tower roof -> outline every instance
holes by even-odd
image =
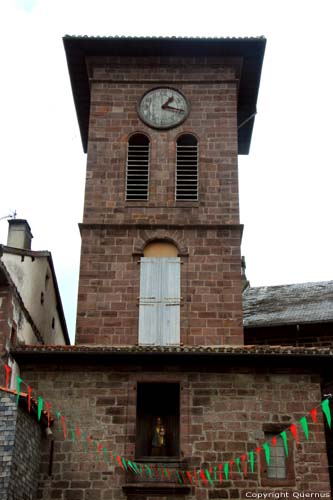
[[[250,146],[263,59],[266,42],[265,37],[243,38],[193,38],[173,37],[169,38],[159,37],[104,37],[72,36],[66,35],[63,39],[81,136],[84,151],[87,152],[88,133],[90,106],[90,96],[89,79],[86,64],[86,57],[99,56],[155,57],[162,56],[184,56],[242,58],[242,68],[239,85],[238,104],[238,146],[239,154],[248,154]]]

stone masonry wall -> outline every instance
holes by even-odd
[[[169,239],[177,245],[183,261],[182,272],[181,342],[192,345],[243,344],[242,326],[240,240],[237,157],[237,82],[241,61],[217,58],[163,58],[91,58],[88,62],[91,79],[91,101],[84,216],[81,228],[82,244],[76,342],[82,344],[116,345],[135,344],[138,338],[139,257],[142,253],[144,242],[159,238]],[[155,130],[145,125],[138,116],[137,105],[144,93],[157,86],[169,86],[179,89],[188,98],[191,108],[190,114],[183,124],[171,130]],[[175,174],[176,140],[180,133],[191,133],[197,136],[199,147],[199,201],[175,202]],[[151,152],[148,201],[125,201],[127,143],[130,135],[136,132],[146,133],[150,139]]]
[[[17,412],[17,408],[15,403],[14,396],[11,396],[6,393],[0,392],[0,498],[4,500],[8,500],[8,492],[11,475],[11,469],[13,461],[13,451],[15,439]]]
[[[208,228],[191,228],[172,230],[152,228],[148,230],[133,228],[93,229],[83,228],[82,233],[82,243],[76,338],[76,344],[115,345],[135,345],[138,341],[140,267],[139,263],[145,244],[155,238],[166,238],[174,242],[178,246],[182,261],[181,272],[181,342],[185,345],[204,345],[243,344],[241,279],[240,272],[240,231],[235,229],[216,229]]]
[[[314,324],[291,325],[276,326],[272,327],[248,328],[245,327],[244,332],[244,343],[251,345],[255,344],[278,345],[318,346],[332,346],[333,342],[333,332],[332,323],[312,323]]]
[[[84,215],[84,223],[159,223],[170,224],[201,223],[235,224],[239,223],[237,156],[237,74],[239,62],[220,59],[171,58],[163,59],[100,58],[96,61],[91,60],[91,99]],[[189,117],[179,126],[167,131],[153,129],[145,125],[138,116],[137,105],[143,95],[151,88],[171,85],[181,91],[189,100],[191,108]],[[125,193],[127,144],[130,135],[137,132],[146,133],[151,141],[149,200],[145,202],[137,201],[125,202]],[[199,202],[175,202],[175,173],[176,139],[181,133],[192,133],[197,136],[199,145]]]
[[[17,408],[14,394],[0,393],[0,498],[3,500],[35,500],[37,497],[37,489],[40,464],[41,438],[41,430],[39,425],[32,417],[19,407]]]
[[[126,498],[122,490],[126,477],[119,467],[115,465],[112,453],[117,453],[130,459],[135,457],[136,399],[136,387],[138,382],[179,382],[181,391],[180,412],[181,459],[187,461],[186,467],[193,469],[210,467],[234,458],[255,448],[264,441],[264,426],[268,424],[278,426],[281,431],[296,422],[321,400],[319,376],[299,370],[288,374],[287,370],[249,369],[240,366],[228,367],[225,363],[223,368],[211,364],[209,370],[200,364],[187,371],[178,366],[162,366],[157,361],[155,366],[151,365],[149,371],[142,366],[116,368],[115,363],[110,366],[85,366],[81,368],[44,369],[38,368],[24,370],[23,377],[41,394],[66,416],[67,425],[69,429],[79,425],[82,432],[108,449],[111,465],[107,465],[103,456],[96,458],[96,448],[92,444],[86,453],[81,442],[71,443],[71,434],[65,442],[60,424],[54,427],[55,441],[53,469],[50,477],[44,472],[41,477],[39,495],[40,500],[118,500]],[[189,495],[162,496],[158,498],[196,499],[203,500],[223,498],[245,498],[246,492],[273,491],[330,492],[323,419],[322,414],[318,411],[318,424],[309,423],[310,439],[306,441],[300,429],[298,446],[289,437],[289,445],[293,458],[294,480],[287,486],[266,487],[262,465],[242,479],[234,472],[232,479],[214,487],[194,487]],[[150,494],[130,497],[137,500],[150,500]]]

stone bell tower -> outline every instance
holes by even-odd
[[[199,346],[239,345],[243,344],[241,263],[240,248],[242,228],[239,217],[237,156],[249,151],[265,43],[265,39],[105,38],[74,37],[66,36],[64,42],[84,151],[88,152],[84,213],[83,222],[80,226],[82,241],[76,344],[115,346],[134,345],[180,345]]]

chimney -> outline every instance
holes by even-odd
[[[31,234],[31,229],[27,221],[23,219],[12,219],[8,221],[9,225],[7,242],[7,246],[23,249],[30,250],[31,248],[31,241],[33,237],[32,232]]]

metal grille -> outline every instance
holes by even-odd
[[[179,138],[177,142],[176,174],[176,200],[198,200],[198,145],[195,137],[187,134]]]
[[[131,137],[128,143],[126,174],[126,200],[148,200],[149,184],[149,173],[150,151],[150,146],[149,139],[145,136],[141,134],[137,134]]]

